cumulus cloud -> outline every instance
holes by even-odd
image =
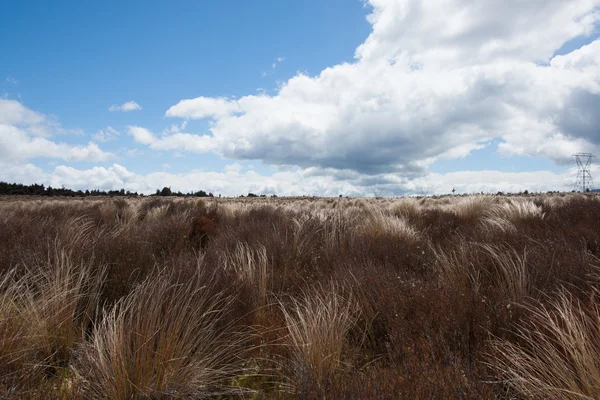
[[[234,100],[231,100],[223,97],[217,98],[198,97],[193,99],[183,100],[168,109],[165,116],[172,117],[180,117],[185,118],[200,119],[209,117],[216,118],[228,116],[240,111],[240,109]]]
[[[48,174],[40,168],[30,163],[18,163],[8,162],[4,160],[0,160],[0,181],[6,182],[28,184],[41,183],[48,182],[50,174]]]
[[[47,173],[30,164],[12,165],[6,168],[0,160],[0,180],[28,183],[42,183],[56,187],[64,186],[83,190],[93,188],[108,190],[124,189],[150,194],[167,185],[176,191],[188,192],[200,189],[227,196],[236,196],[250,192],[264,194],[290,195],[353,196],[372,196],[374,186],[385,196],[411,194],[449,194],[454,187],[458,193],[483,193],[556,190],[571,190],[574,186],[573,171],[560,174],[547,171],[511,173],[492,171],[473,172],[466,171],[443,174],[433,174],[410,180],[392,174],[376,177],[350,172],[339,172],[321,171],[314,169],[276,172],[268,177],[252,171],[243,172],[233,165],[220,172],[192,171],[184,173],[156,172],[145,174],[137,174],[118,164],[107,167],[95,167],[88,169],[78,169],[70,166],[60,165],[51,172]],[[594,166],[594,173],[600,173],[600,168]]]
[[[129,126],[128,129],[129,134],[133,136],[134,140],[139,143],[149,145],[153,143],[157,140],[151,132],[147,129],[141,127],[135,126]]]
[[[114,140],[120,135],[119,132],[110,126],[108,126],[108,127],[99,131],[92,136],[95,141],[100,142],[106,142]]]
[[[34,158],[53,158],[68,161],[84,161],[99,162],[109,160],[114,155],[102,151],[96,143],[90,142],[86,145],[75,145],[64,143],[58,143],[49,139],[53,132],[61,132],[65,130],[53,120],[38,112],[31,110],[14,100],[0,99],[0,158],[6,163],[22,162]],[[14,164],[7,164],[6,168]]]
[[[82,161],[99,162],[106,161],[112,157],[112,155],[101,150],[93,141],[84,146],[72,145],[65,143],[57,143],[42,137],[31,137],[24,131],[13,126],[5,125],[0,125],[0,157],[6,160],[25,160],[33,158],[55,158],[67,161]]]
[[[333,66],[314,76],[298,74],[282,84],[275,95],[249,95],[236,99],[201,97],[183,100],[168,109],[165,116],[192,119],[211,119],[210,136],[202,136],[202,146],[189,145],[199,151],[211,151],[228,158],[242,160],[257,159],[272,165],[352,171],[369,175],[396,173],[411,178],[427,176],[427,167],[438,159],[462,157],[496,139],[501,142],[499,149],[503,154],[546,157],[559,164],[565,164],[574,151],[600,149],[599,123],[596,111],[600,102],[600,39],[563,56],[553,56],[570,39],[593,33],[595,24],[600,20],[600,0],[534,0],[525,2],[518,0],[369,0],[372,11],[368,17],[373,32],[357,47],[354,61]],[[197,141],[198,136],[178,137],[178,149],[187,141]]]
[[[93,143],[76,146],[51,141],[52,130],[46,117],[13,100],[0,99],[0,178],[14,175],[24,182],[36,174],[52,185],[78,188],[127,189],[149,194],[164,186],[183,191],[202,189],[231,196],[249,192],[284,195],[372,195],[374,186],[387,195],[423,193],[475,192],[569,190],[574,187],[574,170],[558,173],[547,171],[528,172],[466,171],[443,174],[429,173],[429,167],[439,159],[457,159],[496,142],[500,154],[545,157],[560,165],[571,163],[573,152],[600,150],[600,39],[562,55],[555,55],[569,40],[592,34],[600,19],[600,0],[368,0],[372,30],[363,43],[357,43],[353,61],[331,66],[313,76],[301,72],[281,83],[273,95],[265,91],[236,98],[202,96],[181,100],[166,110],[166,117],[184,119],[157,133],[140,126],[128,126],[127,131],[135,142],[157,151],[213,152],[231,160],[258,160],[276,167],[278,171],[267,177],[244,169],[235,161],[220,172],[191,171],[180,175],[164,171],[139,175],[118,164],[81,170],[64,164],[47,173],[27,162],[32,157],[53,157],[68,161],[105,160],[110,156]],[[203,134],[185,133],[187,121],[192,119],[208,119],[209,132]],[[134,101],[109,107],[111,111],[129,111],[142,108]],[[107,128],[94,135],[96,141],[106,141],[116,134]],[[284,59],[275,59],[269,71]]]
[[[147,145],[152,149],[157,150],[174,150],[191,152],[196,153],[204,153],[211,150],[213,145],[210,137],[206,135],[196,135],[178,132],[173,129],[168,129],[163,136],[158,137],[146,128],[135,126],[128,126],[128,132],[133,137],[135,142]],[[173,131],[177,133],[168,133]]]
[[[227,172],[240,172],[243,168],[243,166],[239,163],[233,163],[225,166],[224,169]]]
[[[448,62],[453,66],[478,65],[506,60],[529,62],[546,61],[569,39],[582,35],[590,35],[599,17],[598,0],[575,0],[571,1],[555,0],[433,0],[424,2],[419,0],[368,0],[374,11],[367,18],[374,28],[366,41],[356,49],[356,58],[362,61],[398,60],[408,57],[413,64],[442,69],[448,68]]]
[[[108,110],[111,112],[128,112],[142,109],[142,107],[134,101],[129,101],[119,105],[111,105]]]
[[[16,100],[6,99],[0,99],[0,124],[7,125],[11,125],[25,127],[34,127],[42,124],[45,120],[44,115],[29,109]]]

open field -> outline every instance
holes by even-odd
[[[202,199],[185,198],[77,199],[3,197],[0,201],[0,397],[43,399],[176,399],[217,398],[398,399],[496,398],[583,399],[600,397],[600,196],[571,194],[512,197],[496,196],[382,199],[310,198]]]

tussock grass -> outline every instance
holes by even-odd
[[[492,281],[496,283],[503,291],[507,296],[510,302],[517,303],[530,294],[530,281],[527,266],[526,250],[521,254],[513,248],[509,248],[485,244],[480,247],[492,260],[494,268],[490,272],[492,275]]]
[[[545,217],[541,207],[537,205],[531,200],[518,200],[510,199],[499,204],[495,204],[487,209],[484,213],[485,217],[483,221],[484,226],[497,229],[503,232],[516,232],[517,228],[517,224],[524,222],[530,222],[534,220],[541,220]]]
[[[401,240],[410,242],[418,240],[420,236],[417,230],[405,219],[401,217],[396,217],[388,214],[376,209],[377,210],[371,210],[360,228],[362,234],[372,237],[389,236],[397,238]]]
[[[232,299],[215,292],[206,282],[207,277],[198,272],[182,282],[171,273],[163,272],[145,280],[106,314],[94,330],[90,340],[77,349],[78,356],[74,366],[75,373],[82,379],[85,397],[92,399],[166,398],[198,398],[221,393],[235,393],[236,389],[227,387],[227,379],[242,370],[239,365],[242,338],[222,322]]]
[[[203,398],[211,397],[316,398],[573,398],[598,397],[596,380],[598,296],[589,281],[600,253],[600,195],[535,195],[519,196],[457,196],[396,199],[249,198],[215,199],[172,198],[0,199],[0,398],[70,399],[81,398]]]
[[[476,221],[482,219],[493,203],[494,198],[486,195],[478,195],[476,196],[472,196],[461,198],[453,204],[448,206],[463,222]]]
[[[14,271],[6,275],[0,285],[0,331],[2,335],[0,342],[0,360],[2,364],[3,380],[8,378],[18,385],[33,379],[41,381],[49,374],[54,375],[67,368],[71,359],[71,350],[79,343],[85,340],[85,334],[98,311],[99,296],[104,277],[103,269],[93,271],[89,264],[76,264],[64,249],[55,248],[46,261],[19,274]]]
[[[149,209],[145,215],[144,220],[149,222],[158,221],[165,218],[168,214],[171,207],[171,205],[169,204],[165,204],[163,205],[159,205],[153,208]]]
[[[430,250],[434,256],[436,265],[439,273],[439,282],[440,286],[452,287],[457,286],[463,288],[469,287],[477,293],[481,285],[481,271],[477,270],[476,266],[472,259],[472,247],[463,239],[455,251],[448,251],[438,247],[433,247]]]
[[[597,399],[600,395],[600,308],[593,298],[591,304],[583,304],[563,290],[549,305],[539,304],[524,306],[530,314],[530,318],[519,325],[516,332],[519,341],[495,340],[491,343],[494,351],[490,354],[490,363],[499,373],[500,381],[507,385],[523,398],[536,399]]]
[[[302,299],[292,299],[290,304],[280,303],[281,309],[284,315],[289,335],[288,341],[292,355],[294,375],[292,379],[297,385],[301,385],[305,379],[314,379],[318,384],[322,384],[327,380],[333,378],[342,364],[342,352],[349,331],[355,322],[360,312],[350,296],[344,297],[339,293],[339,289],[333,284],[328,288],[314,288],[305,292]]]
[[[323,229],[324,245],[329,254],[338,254],[346,248],[346,241],[354,239],[351,236],[353,232],[352,226],[353,221],[344,215],[343,211],[337,210],[330,213],[323,218],[323,224],[322,222]]]
[[[260,245],[254,246],[247,243],[238,242],[234,250],[223,255],[223,268],[235,271],[238,281],[253,288],[255,295],[253,304],[261,315],[268,301],[268,293],[270,285],[270,274],[268,270],[268,260],[265,246]]]
[[[506,301],[516,304],[530,294],[530,282],[527,264],[526,250],[521,254],[513,248],[503,246],[487,244],[469,243],[463,238],[457,249],[449,252],[441,248],[432,248],[440,278],[440,284],[444,286],[466,288],[478,293],[485,279],[495,287],[499,288],[505,296]],[[488,265],[477,265],[480,259],[489,259]]]
[[[423,208],[419,206],[416,200],[410,198],[406,198],[393,203],[390,207],[391,213],[399,217],[410,221],[416,219],[421,213]]]

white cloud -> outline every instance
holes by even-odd
[[[40,168],[30,163],[18,163],[8,162],[4,160],[0,160],[0,181],[13,183],[29,184],[49,182],[49,174],[48,174]]]
[[[18,80],[13,77],[9,76],[7,78],[6,76],[5,82],[10,84],[13,85],[18,85]]]
[[[71,161],[82,159],[105,160],[111,154],[102,152],[95,143],[77,146],[47,140],[55,130],[45,115],[30,110],[15,100],[0,99],[0,160],[0,175],[27,178],[28,174],[38,174],[55,186],[121,188],[149,193],[166,185],[182,192],[199,189],[230,195],[252,192],[258,193],[336,195],[372,195],[374,186],[389,194],[420,193],[449,193],[454,186],[458,192],[542,190],[572,189],[575,172],[555,173],[547,171],[509,173],[494,171],[466,171],[443,174],[431,174],[427,168],[438,159],[456,159],[496,142],[501,154],[544,157],[558,164],[571,163],[573,152],[600,150],[600,39],[560,57],[553,54],[570,39],[591,34],[600,19],[600,0],[369,0],[372,31],[363,44],[358,44],[352,61],[328,67],[313,77],[301,72],[279,85],[274,95],[262,92],[236,98],[203,96],[179,101],[167,110],[165,116],[184,120],[156,133],[137,125],[126,129],[136,142],[158,151],[213,153],[234,160],[259,160],[278,169],[272,176],[262,176],[233,162],[221,172],[155,173],[139,175],[117,165],[80,170],[64,165],[47,174],[26,162],[31,157],[50,157]],[[187,119],[209,119],[209,134],[194,134],[185,132]],[[119,110],[142,108],[133,101],[110,109]],[[95,139],[110,138],[108,129]],[[274,59],[270,71],[285,59]]]
[[[135,149],[121,149],[121,152],[128,156],[129,157],[135,157],[140,156],[144,154],[144,152],[134,148]]]
[[[195,135],[187,133],[171,133],[174,129],[169,129],[160,137],[156,137],[152,132],[145,128],[137,126],[128,126],[128,133],[133,136],[135,142],[147,145],[152,149],[157,150],[167,151],[171,150],[176,151],[184,151],[196,153],[204,153],[213,150],[213,143],[210,137],[206,135]]]
[[[47,179],[49,184],[55,187],[59,187],[63,185],[66,187],[78,189],[86,189],[95,188],[107,190],[114,188],[117,189],[135,187],[132,183],[135,179],[136,175],[128,171],[123,167],[115,163],[113,166],[108,168],[100,167],[96,167],[85,170],[79,170],[69,166],[57,166]]]
[[[13,126],[0,124],[0,157],[6,161],[14,160],[19,161],[27,160],[33,158],[53,158],[62,159],[66,161],[80,161],[99,162],[106,161],[112,157],[112,154],[104,152],[95,143],[91,142],[84,146],[72,145],[65,143],[57,143],[41,137],[30,137],[25,131]]]
[[[108,126],[108,127],[99,131],[95,134],[92,136],[95,141],[100,142],[106,142],[114,140],[120,135],[119,132],[110,126]]]
[[[149,145],[153,143],[157,140],[151,132],[147,129],[141,127],[135,126],[128,126],[128,130],[129,134],[133,136],[134,140],[139,143]]]
[[[227,172],[233,172],[240,173],[243,168],[243,166],[239,163],[233,163],[225,166],[224,169]]]
[[[339,194],[353,196],[372,196],[374,186],[386,195],[419,194],[450,194],[453,187],[459,193],[495,193],[499,191],[507,192],[560,190],[569,191],[574,187],[574,170],[561,174],[545,171],[510,173],[494,171],[466,171],[443,174],[432,174],[412,180],[402,178],[392,174],[375,177],[353,173],[331,173],[314,169],[277,172],[270,176],[263,176],[253,171],[242,172],[238,167],[227,168],[222,172],[191,171],[186,173],[153,172],[145,175],[133,173],[120,164],[114,164],[110,167],[96,167],[83,170],[59,164],[52,172],[47,173],[30,164],[10,165],[6,167],[0,161],[0,180],[28,183],[42,183],[56,187],[64,186],[70,188],[83,190],[93,188],[108,190],[125,189],[148,194],[154,193],[156,189],[168,186],[177,191],[187,192],[201,189],[207,191],[228,196],[235,196],[251,192],[259,194],[339,196]],[[600,167],[594,166],[593,174],[600,173]]]
[[[5,99],[0,99],[0,124],[28,127],[34,127],[43,123],[46,119],[43,114],[31,110],[22,105],[21,103],[15,100]]]
[[[500,191],[507,193],[517,193],[526,190],[533,192],[543,192],[551,190],[571,191],[574,187],[574,175],[571,171],[561,174],[548,171],[522,172],[476,171],[462,171],[444,174],[433,174],[410,182],[404,187],[411,193],[420,194],[420,189],[432,194],[450,194],[453,187],[457,194],[466,193],[496,193]]]
[[[179,150],[196,153],[204,153],[212,150],[212,142],[209,136],[194,135],[187,133],[177,133],[170,135],[164,136],[150,144],[150,148],[157,150]]]
[[[208,118],[206,117],[216,118],[234,114],[235,113],[241,111],[235,101],[223,97],[217,98],[198,97],[194,99],[183,100],[168,109],[165,116],[172,117],[177,117],[197,119]]]
[[[140,110],[142,109],[142,107],[134,101],[130,101],[126,102],[121,105],[111,105],[108,110],[111,112],[127,112],[131,111]]]
[[[372,33],[356,50],[354,62],[335,65],[312,77],[300,73],[282,84],[275,95],[248,95],[235,100],[201,97],[181,101],[167,110],[166,116],[197,119],[211,118],[210,133],[196,149],[212,150],[223,157],[241,160],[259,159],[268,164],[350,171],[373,175],[391,172],[414,178],[427,175],[427,166],[439,158],[463,157],[494,139],[499,139],[501,153],[546,157],[560,164],[569,160],[572,152],[584,149],[594,151],[600,147],[600,121],[596,110],[600,107],[600,39],[565,56],[552,56],[569,39],[592,33],[600,17],[598,0],[531,0],[430,0],[369,0],[372,10],[368,18],[373,27]],[[192,135],[181,139],[177,147],[181,149],[183,140],[198,140]]]
[[[49,139],[52,134],[70,132],[61,127],[56,120],[29,109],[15,100],[0,99],[0,159],[7,163],[20,163],[33,158],[46,158],[61,159],[67,161],[80,161],[99,162],[108,160],[114,155],[101,150],[96,143],[90,142],[86,145],[76,145],[65,143],[58,143]]]
[[[374,11],[367,17],[374,30],[364,43],[356,49],[356,59],[369,62],[386,61],[409,58],[413,64],[422,64],[440,69],[448,68],[449,63],[453,66],[478,65],[506,60],[527,62],[546,61],[568,40],[577,36],[591,34],[599,17],[598,0],[528,0],[430,0],[425,2],[420,0],[368,0]]]

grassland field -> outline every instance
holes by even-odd
[[[410,198],[185,198],[157,197],[131,198],[50,198],[9,196],[0,198],[0,398],[35,399],[600,399],[600,196],[592,194],[537,194],[518,196],[465,196]]]

